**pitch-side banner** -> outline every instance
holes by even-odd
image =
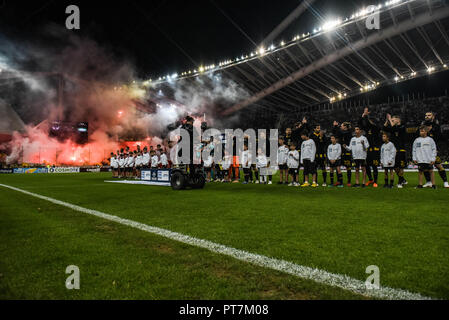
[[[170,182],[171,170],[167,169],[162,169],[158,170],[156,169],[152,169],[150,170],[142,170],[141,175],[141,179],[142,181],[161,182],[165,183]]]
[[[0,169],[0,174],[11,174],[13,173],[13,169]]]
[[[50,168],[48,169],[48,173],[78,173],[80,172],[80,168],[78,167],[53,167],[55,168]]]
[[[29,174],[42,173],[46,173],[48,172],[47,168],[14,168],[13,171],[13,173],[18,174]]]

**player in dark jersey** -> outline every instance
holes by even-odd
[[[290,147],[293,142],[292,132],[292,128],[288,127],[289,128],[286,128],[284,137],[284,142],[286,146]]]
[[[367,155],[367,165],[366,170],[369,181],[366,184],[366,186],[373,185],[376,189],[378,186],[377,182],[378,180],[378,168],[380,164],[380,150],[382,143],[382,141],[380,129],[369,116],[370,112],[368,108],[365,108],[364,112],[360,121],[359,124],[364,132],[365,130],[365,135],[369,142],[370,147],[368,148]]]
[[[332,133],[337,137],[341,145],[349,145],[352,138],[351,124],[348,121],[341,124],[334,120]],[[352,156],[351,152],[344,149],[342,152],[342,163],[345,167],[347,171],[347,186],[349,187],[351,186],[352,168]]]
[[[398,184],[398,188],[404,188],[402,187],[408,183],[404,177],[404,169],[406,166],[406,152],[405,147],[407,135],[405,126],[401,122],[401,117],[398,115],[391,116],[390,114],[387,114],[387,118],[382,131],[388,132],[390,135],[390,140],[394,145],[397,151],[396,155],[395,164],[395,171],[398,176],[399,180]]]
[[[297,147],[297,151],[302,142],[301,136],[301,132],[308,129],[307,123],[307,119],[303,118],[302,122],[298,122],[294,124],[293,128],[288,128],[286,129],[286,133],[284,137],[284,142],[289,148],[292,143],[295,143]]]
[[[421,125],[428,128],[428,136],[432,138],[435,142],[437,146],[437,152],[441,151],[440,146],[442,137],[441,128],[438,121],[435,117],[435,113],[428,111],[425,115],[425,119]],[[447,175],[442,163],[440,156],[437,154],[436,160],[435,162],[435,166],[438,170],[440,176],[443,181],[445,188],[449,188],[449,184],[447,179]],[[432,186],[430,174],[428,171],[423,173],[425,177],[427,182],[424,187],[431,186]]]
[[[316,151],[315,164],[316,168],[322,170],[323,183],[322,185],[323,187],[327,186],[327,171],[326,167],[327,163],[327,148],[330,144],[324,133],[325,132],[321,130],[321,126],[317,123],[314,127],[311,137],[314,141],[316,146]]]

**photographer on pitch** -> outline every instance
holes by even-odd
[[[193,175],[195,171],[194,168],[194,131],[195,129],[193,123],[194,125],[194,120],[192,117],[188,116],[185,118],[185,122],[181,125],[181,129],[183,129],[188,133],[189,137],[189,147],[190,153],[189,162],[187,165],[190,175]],[[182,151],[181,149],[178,153],[178,157],[182,157]],[[182,137],[180,137],[179,141],[178,139],[178,144],[182,141]]]

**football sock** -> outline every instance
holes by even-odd
[[[444,182],[447,182],[447,175],[445,170],[443,169],[444,170],[440,170],[439,173],[440,176]],[[429,174],[430,176],[430,173]]]
[[[377,183],[378,179],[378,170],[377,166],[374,166],[373,168],[374,178],[374,182]]]
[[[351,169],[347,169],[347,176],[348,182],[346,183],[351,184],[351,181],[352,173]]]
[[[431,172],[426,171],[425,173],[424,171],[424,176],[426,180],[426,182],[429,182],[431,180],[430,173]]]
[[[327,171],[323,171],[322,173],[323,179],[323,183],[327,183]]]
[[[372,178],[371,168],[372,167],[368,166],[366,168],[366,173],[369,180],[370,181],[374,180]]]
[[[342,174],[338,174],[337,172],[337,178],[339,183],[343,184],[343,175]]]
[[[334,184],[334,173],[331,173],[330,176],[330,180],[331,184]]]

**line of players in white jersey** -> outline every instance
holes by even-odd
[[[113,174],[113,178],[129,178],[140,179],[142,169],[158,169],[169,168],[170,164],[166,152],[162,148],[160,144],[155,151],[151,145],[150,150],[145,146],[143,150],[137,145],[137,150],[131,151],[129,148],[117,150],[117,154],[111,153],[110,158],[110,164]]]

